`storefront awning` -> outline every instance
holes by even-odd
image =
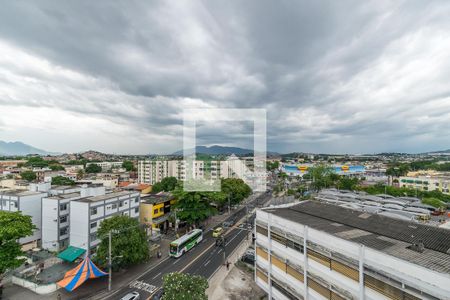
[[[60,253],[59,252],[58,257],[66,261],[71,262],[72,262],[80,256],[86,252],[86,250],[84,249],[71,246],[69,246],[69,247]]]

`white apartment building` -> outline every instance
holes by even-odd
[[[99,196],[88,197],[76,200],[70,201],[70,246],[81,248],[93,252],[100,242],[100,238],[96,234],[101,222],[106,219],[116,215],[126,215],[138,219],[139,215],[140,194],[137,192],[121,191]]]
[[[42,218],[41,207],[41,201],[42,197],[47,196],[46,192],[29,191],[19,190],[8,190],[0,192],[0,210],[12,212],[21,211],[23,215],[31,216],[33,224],[38,228],[31,235],[20,239],[19,241],[25,251],[38,246],[38,242],[41,238],[41,222]]]
[[[103,162],[98,162],[86,163],[86,167],[88,167],[90,165],[95,164],[101,167],[102,169],[102,171],[107,171],[113,169],[121,168],[123,163],[122,161],[111,162],[105,161]]]
[[[450,177],[440,176],[422,176],[412,177],[404,176],[399,178],[399,186],[409,188],[416,189],[422,191],[432,191],[437,190],[445,194],[450,194]]]
[[[41,240],[42,248],[52,251],[59,251],[69,246],[70,220],[70,209],[71,201],[77,200],[82,198],[101,195],[105,195],[105,188],[101,185],[84,185],[82,186],[67,186],[55,187],[49,191],[50,196],[42,198],[42,236]]]
[[[56,252],[66,248],[69,244],[69,224],[70,202],[81,198],[81,192],[71,193],[63,194],[42,198],[42,248],[47,250]]]
[[[256,211],[255,227],[256,247],[255,282],[268,293],[270,299],[425,299],[450,299],[450,235],[448,230],[390,218],[312,201],[306,201],[299,204],[260,209]]]
[[[193,165],[192,168],[188,168],[186,160],[160,160],[156,161],[150,160],[143,160],[138,162],[138,182],[152,185],[167,177],[173,177],[183,181],[189,178],[187,172],[191,172],[192,178],[197,179],[212,179],[214,180],[222,178],[244,178],[246,175],[246,169],[254,162],[251,160],[242,160],[236,157],[228,160],[224,160],[220,161],[216,160],[209,161],[197,160],[193,161]]]

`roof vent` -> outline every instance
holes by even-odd
[[[415,243],[408,247],[410,249],[417,252],[422,253],[424,252],[425,248],[424,244],[422,240],[420,240],[416,243]]]

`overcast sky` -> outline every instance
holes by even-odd
[[[365,153],[388,151],[417,152],[450,148],[450,1],[256,1],[2,1],[0,12],[0,140],[24,142],[49,151],[74,152],[92,149],[110,153],[170,153],[182,147],[182,108],[267,108],[268,149],[281,152],[295,151]],[[252,147],[252,124],[244,121],[230,124],[199,124],[198,143]]]

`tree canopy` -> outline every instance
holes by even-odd
[[[227,178],[221,180],[221,192],[225,194],[227,198],[230,197],[230,200],[231,204],[237,204],[244,200],[246,198],[251,195],[252,191],[250,187],[241,179],[233,178]]]
[[[94,163],[89,165],[85,168],[85,172],[88,173],[98,173],[102,171],[102,168],[98,165]]]
[[[161,181],[157,183],[152,186],[152,192],[157,193],[163,191],[170,192],[168,191],[173,191],[176,187],[178,182],[176,178],[174,177],[166,177],[161,180]]]
[[[62,165],[58,164],[52,164],[48,166],[50,167],[49,168],[54,171],[56,171],[65,170],[65,169]]]
[[[25,216],[20,212],[12,212],[0,211],[0,276],[8,270],[20,266],[24,260],[17,258],[24,254],[22,253],[21,246],[18,242],[18,239],[31,235],[35,227],[30,216]]]
[[[54,176],[56,177],[52,177],[52,178],[51,184],[54,185],[60,185],[58,186],[65,185],[75,185],[75,181],[74,181],[69,178],[62,176]]]
[[[101,265],[106,266],[108,261],[108,249],[109,245],[108,234],[112,230],[112,247],[113,267],[116,269],[139,263],[146,260],[149,256],[149,249],[144,228],[140,226],[139,221],[133,218],[126,216],[116,216],[102,221],[96,235],[101,239],[101,242],[96,253],[96,261]]]
[[[207,300],[206,290],[208,287],[208,283],[207,279],[201,276],[197,275],[193,275],[182,273],[168,273],[163,276],[163,282],[164,296],[163,296],[165,300]]]
[[[128,171],[134,171],[137,169],[134,166],[133,162],[131,161],[125,160],[124,162],[123,160],[122,167],[124,168]]]
[[[278,169],[279,165],[279,161],[272,161],[274,162],[267,161],[266,164],[266,169],[269,171],[273,171],[277,169]]]
[[[20,173],[21,178],[25,180],[30,182],[36,180],[37,177],[35,172],[31,171],[25,171]]]
[[[183,185],[179,184],[173,193],[177,200],[175,207],[179,211],[176,216],[181,220],[185,221],[190,224],[197,224],[215,213],[216,209],[209,204],[219,195],[214,192],[188,192],[184,191],[182,186]]]

